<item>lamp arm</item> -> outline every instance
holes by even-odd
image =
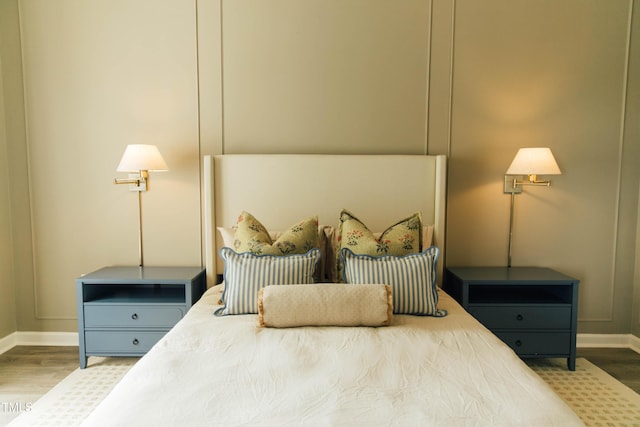
[[[544,186],[549,187],[552,181],[548,180],[538,180],[536,175],[529,175],[527,180],[519,180],[517,176],[509,175],[505,175],[504,184],[504,194],[510,194],[514,193],[518,194],[522,192],[522,187],[527,186]]]
[[[132,184],[139,185],[143,178],[139,177],[137,178],[128,178],[124,179],[116,178],[114,180],[114,184]]]
[[[138,175],[130,174],[128,178],[114,178],[114,184],[131,184],[130,191],[148,191],[149,174],[147,170],[140,170]]]
[[[543,186],[550,186],[551,181],[549,180],[538,180],[536,174],[529,174],[526,181],[517,181],[517,179],[514,179],[514,184],[524,185]]]
[[[524,181],[520,181],[514,180],[514,185],[518,185],[537,186],[545,186],[549,187],[552,181],[548,180],[544,180]]]

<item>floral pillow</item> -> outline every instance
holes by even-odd
[[[420,214],[416,213],[394,224],[381,233],[378,238],[368,229],[366,225],[347,210],[342,210],[340,217],[340,224],[337,253],[341,248],[349,248],[353,253],[374,256],[383,256],[387,255],[400,256],[418,253],[422,245],[422,223]]]
[[[264,225],[259,222],[254,216],[244,210],[239,216],[234,235],[233,249],[239,253],[248,252],[257,255],[268,255],[281,256],[293,254],[304,254],[313,248],[318,247],[318,221],[317,216],[311,217],[295,224],[281,234],[274,243]]]

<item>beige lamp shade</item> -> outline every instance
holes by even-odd
[[[562,174],[550,149],[545,147],[535,148],[523,148],[519,150],[505,174],[509,175],[558,175]]]
[[[144,170],[151,171],[167,171],[168,169],[167,165],[160,153],[158,149],[155,145],[136,144],[132,144],[127,146],[125,151],[117,168],[117,172],[131,172]]]

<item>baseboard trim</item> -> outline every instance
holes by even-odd
[[[0,354],[5,352],[18,345],[45,346],[78,346],[79,342],[78,333],[74,332],[22,332],[18,331],[0,339]]]
[[[17,332],[8,335],[2,338],[0,338],[0,354],[2,354],[7,351],[14,347],[16,344],[16,336]]]
[[[640,353],[640,338],[636,336],[632,335],[631,334],[630,344],[630,348],[637,352],[638,353]]]
[[[74,332],[17,332],[17,345],[65,346],[78,346],[79,342],[78,333]]]
[[[18,345],[65,346],[79,346],[78,333],[72,332],[15,332],[0,339],[0,354],[5,352]],[[629,348],[640,353],[640,338],[630,334],[577,334],[577,348]]]
[[[640,338],[637,337],[631,334],[577,334],[577,348],[629,348],[639,353],[640,353]]]

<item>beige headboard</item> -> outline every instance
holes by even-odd
[[[254,214],[269,230],[283,230],[302,219],[317,215],[321,225],[337,226],[340,211],[345,207],[356,215],[373,231],[382,231],[396,221],[418,210],[422,213],[423,224],[434,224],[434,243],[444,252],[446,189],[446,157],[417,155],[221,155],[204,157],[204,234],[208,286],[216,283],[216,276],[223,273],[223,265],[218,253],[221,243],[215,227],[230,227],[234,225],[240,212],[244,210]],[[443,261],[438,265],[441,273]]]

